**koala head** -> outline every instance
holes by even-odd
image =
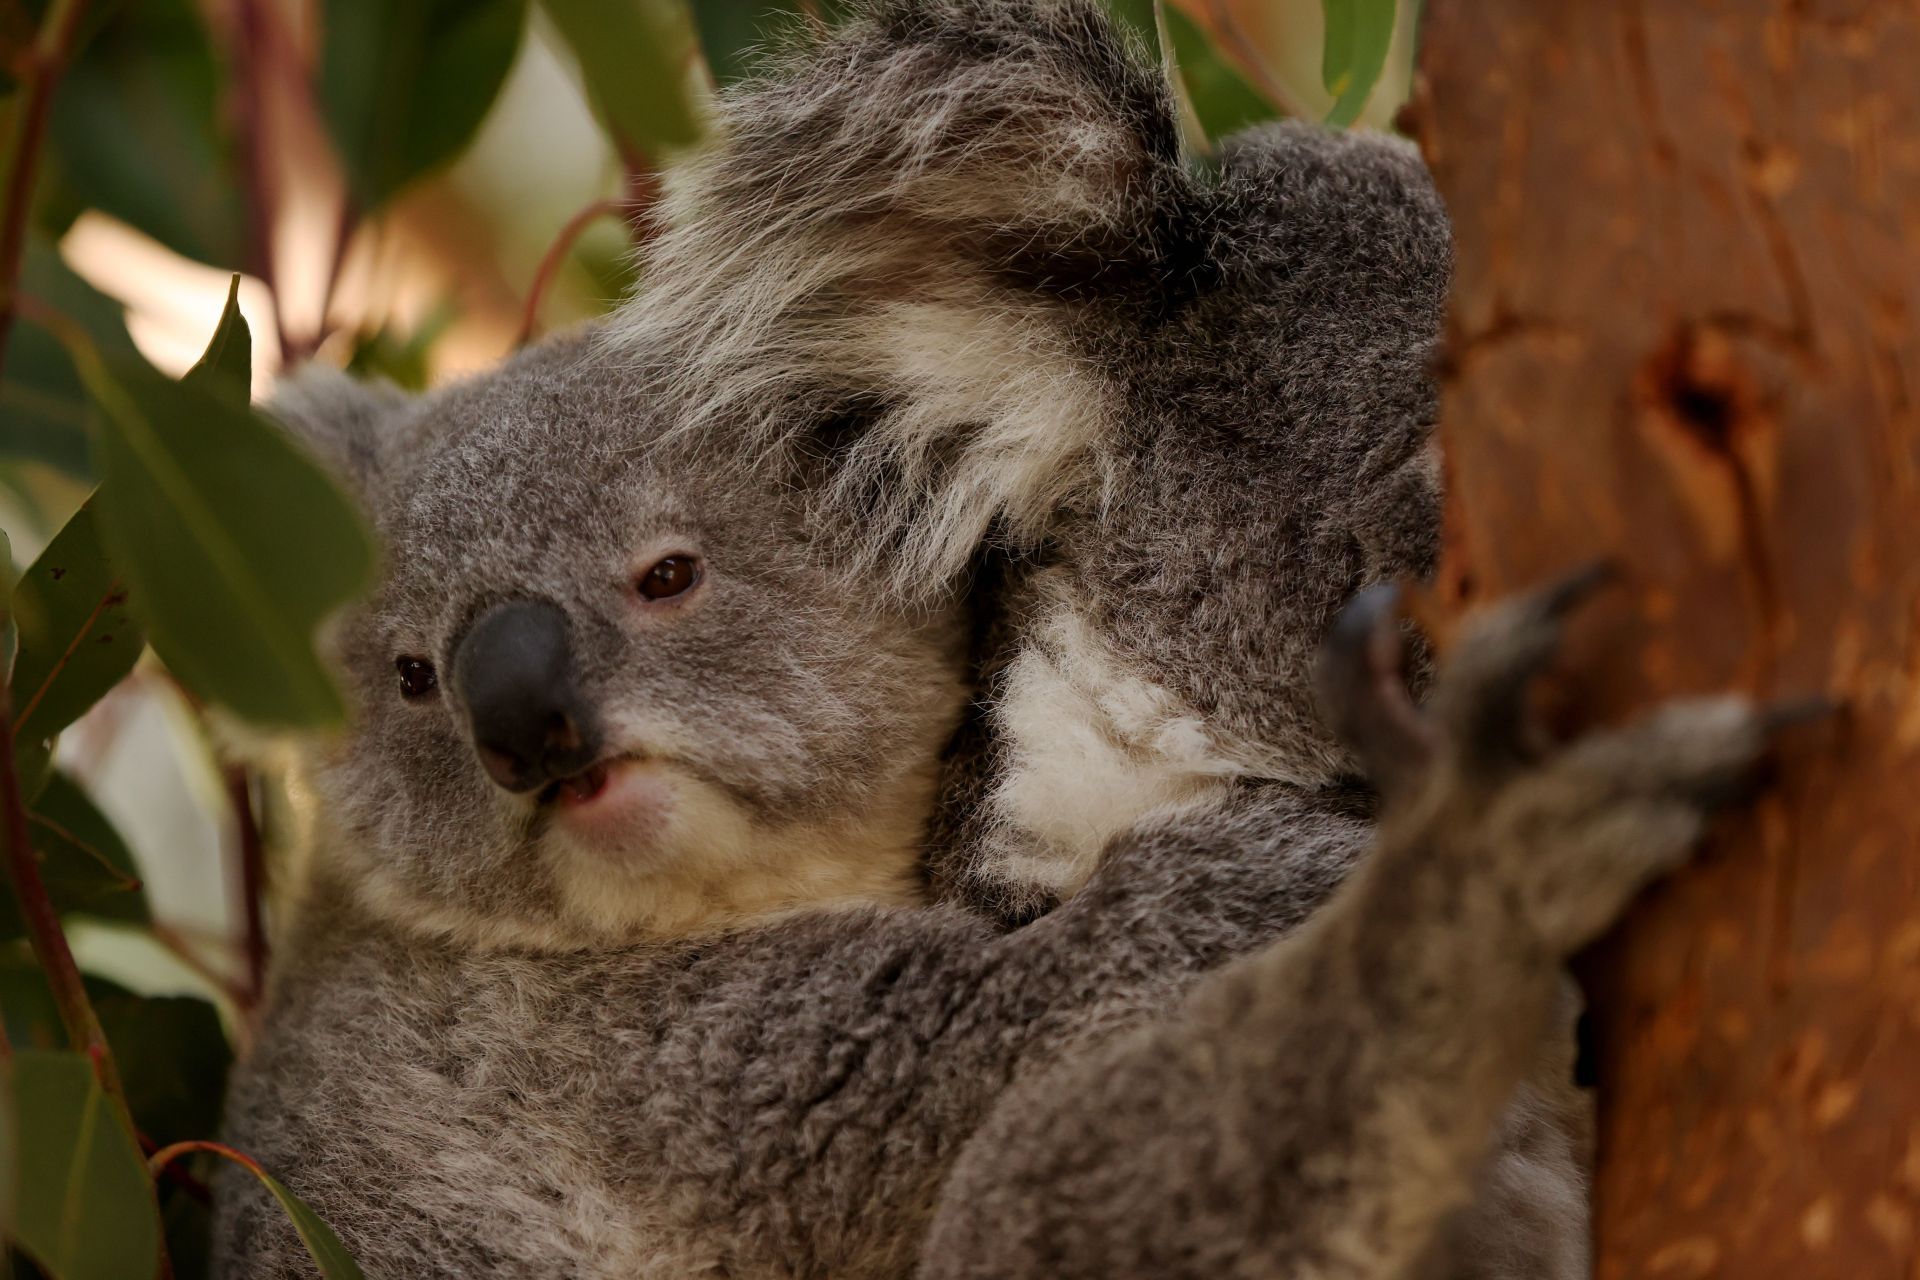
[[[1165,689],[1174,719],[1196,722],[1230,770],[1313,785],[1351,770],[1351,760],[1314,712],[1312,657],[1341,604],[1369,582],[1425,573],[1436,551],[1438,467],[1427,442],[1436,407],[1429,360],[1438,335],[1451,256],[1445,216],[1420,159],[1404,141],[1285,122],[1222,140],[1209,166],[1190,161],[1166,75],[1095,0],[860,0],[844,25],[792,47],[773,75],[732,89],[718,106],[714,143],[672,174],[637,292],[606,332],[612,357],[697,371],[704,413],[745,429],[761,450],[826,458],[825,508],[839,511],[854,558],[906,596],[938,592],[964,576],[984,547],[1053,565],[1063,629],[1099,637],[1114,667]]]
[[[859,591],[792,492],[790,478],[753,464],[715,435],[682,431],[673,396],[650,376],[600,363],[583,336],[542,345],[477,378],[416,400],[317,371],[291,379],[273,406],[357,491],[384,544],[385,574],[373,596],[340,620],[328,638],[352,711],[347,731],[310,752],[303,774],[318,816],[320,869],[396,919],[476,941],[563,949],[705,927],[802,902],[910,900],[918,894],[917,845],[943,746],[959,710],[959,628],[950,608],[902,606],[890,593]]]

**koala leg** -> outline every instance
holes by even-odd
[[[1150,1022],[1017,1083],[969,1145],[944,1192],[921,1272],[930,1279],[1268,1277],[1292,1280],[1407,1280],[1431,1276],[1486,1168],[1502,1117],[1541,1051],[1567,955],[1602,931],[1646,881],[1681,862],[1714,808],[1742,792],[1764,747],[1770,717],[1740,697],[1674,703],[1635,724],[1550,748],[1527,705],[1528,684],[1555,651],[1562,616],[1593,582],[1587,577],[1495,607],[1469,624],[1422,712],[1398,680],[1398,628],[1390,596],[1366,593],[1337,627],[1320,673],[1330,712],[1382,786],[1386,812],[1368,860],[1321,911],[1282,941],[1211,974],[1166,1018]]]

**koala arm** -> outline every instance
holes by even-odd
[[[631,1057],[631,1073],[602,1110],[638,1172],[664,1165],[717,1235],[730,1242],[729,1274],[900,1275],[911,1271],[940,1187],[957,1155],[1009,1083],[1154,1017],[1202,971],[1260,944],[1307,914],[1364,847],[1368,826],[1349,802],[1272,788],[1248,790],[1209,810],[1130,837],[1083,896],[1028,928],[1000,934],[975,915],[946,909],[806,917],[758,934],[738,935],[691,958],[669,990],[607,991],[596,998],[610,1042],[634,1044],[640,1015],[660,1042]],[[693,1076],[661,1088],[663,1063]]]
[[[1524,698],[1528,677],[1546,661],[1572,593],[1561,588],[1502,607],[1461,638],[1424,716],[1382,677],[1393,668],[1395,623],[1374,597],[1340,644],[1348,653],[1335,716],[1386,792],[1387,812],[1371,854],[1333,900],[1297,931],[1198,983],[1174,1011],[1014,1087],[970,1145],[945,1191],[920,1274],[927,1279],[1262,1276],[1404,1280],[1498,1274],[1481,1260],[1446,1254],[1453,1217],[1472,1196],[1503,1110],[1536,1058],[1566,955],[1602,930],[1638,887],[1682,858],[1712,808],[1743,786],[1762,746],[1766,719],[1738,698],[1674,705],[1639,723],[1542,753]]]

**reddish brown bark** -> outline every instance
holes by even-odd
[[[1829,691],[1850,704],[1844,723],[1789,746],[1777,784],[1750,815],[1727,823],[1701,864],[1654,893],[1588,961],[1603,1104],[1597,1226],[1602,1280],[1716,1277],[1869,1280],[1920,1277],[1920,422],[1914,401],[1920,356],[1920,3],[1900,0],[1431,0],[1414,122],[1456,219],[1459,253],[1443,417],[1453,492],[1443,590],[1453,605],[1508,591],[1600,553],[1619,557],[1630,588],[1585,624],[1571,654],[1586,717],[1620,715],[1661,695],[1738,686],[1770,696]]]

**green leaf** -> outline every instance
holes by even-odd
[[[200,384],[221,392],[243,404],[250,400],[252,368],[250,329],[238,306],[238,290],[241,278],[237,272],[231,277],[229,291],[214,334],[201,358],[184,375],[183,381]]]
[[[118,217],[190,259],[231,266],[242,261],[246,246],[246,217],[229,131],[224,127],[221,71],[193,0],[141,0],[120,5],[61,81],[54,102],[49,137],[63,194],[68,200]]]
[[[1276,107],[1246,81],[1237,68],[1223,57],[1207,34],[1182,11],[1159,0],[1110,0],[1111,7],[1123,26],[1132,30],[1149,52],[1158,51],[1180,107],[1183,131],[1196,152],[1210,153],[1212,141],[1276,116]]]
[[[188,996],[144,996],[98,976],[86,976],[84,986],[115,1055],[130,1110],[140,1131],[161,1145],[200,1137],[215,1131],[232,1056],[217,1009],[205,999]],[[16,945],[0,950],[0,1009],[4,1009],[6,1037],[18,1047],[51,1049],[65,1046],[66,1035],[46,980],[24,947]]]
[[[323,113],[346,171],[353,196],[362,212],[375,209],[416,178],[452,160],[471,140],[499,91],[516,56],[524,30],[527,0],[322,0],[319,97]]]
[[[701,115],[690,98],[688,68],[696,50],[695,36],[681,7],[663,0],[542,0],[543,6],[577,59],[588,94],[605,123],[618,139],[650,158],[697,141],[702,132]]]
[[[83,790],[65,774],[51,773],[29,812],[29,833],[42,878],[54,907],[62,914],[79,914],[134,923],[146,923],[150,918],[136,864],[122,838]],[[25,927],[10,882],[0,886],[0,938],[20,937]]]
[[[14,1057],[13,1076],[17,1107],[19,1166],[16,1241],[40,1266],[61,1280],[135,1280],[156,1274],[160,1227],[152,1188],[138,1146],[99,1087],[87,1058],[75,1053],[26,1051]]]
[[[86,423],[88,414],[85,392],[68,351],[59,339],[29,316],[21,316],[9,339],[0,391],[0,454],[42,462],[81,479],[91,479]],[[102,351],[131,352],[120,305],[95,290],[66,267],[48,241],[36,236],[28,240],[23,262],[21,291],[38,303],[76,323]]]
[[[384,379],[410,391],[424,391],[430,381],[432,348],[460,315],[453,298],[442,298],[409,334],[403,337],[385,325],[372,334],[360,338],[348,362],[347,372],[364,380]]]
[[[201,385],[171,381],[136,358],[86,366],[86,380],[100,418],[95,447],[104,484],[96,503],[112,561],[126,577],[150,643],[176,676],[199,695],[259,724],[294,727],[333,724],[342,717],[344,706],[314,651],[315,632],[323,619],[370,584],[375,561],[371,537],[353,506],[309,457],[263,416]]]
[[[1336,100],[1327,117],[1329,123],[1341,126],[1349,125],[1359,116],[1382,73],[1396,26],[1397,0],[1322,0],[1325,29],[1321,75],[1326,89]]]
[[[74,721],[131,671],[145,643],[143,632],[127,608],[126,591],[108,561],[94,510],[97,498],[82,506],[23,576],[15,593],[14,612],[20,632],[20,653],[14,671],[13,695],[15,739],[25,745],[42,745]]]
[[[1164,6],[1167,30],[1189,102],[1207,138],[1221,139],[1252,125],[1275,118],[1276,106],[1247,82],[1238,69],[1221,54],[1207,34],[1183,12],[1169,5]]]
[[[230,1160],[255,1176],[280,1204],[325,1280],[363,1280],[363,1273],[334,1232],[318,1215],[252,1158],[224,1145],[208,1143],[200,1147]]]
[[[93,1002],[121,1072],[127,1104],[141,1132],[160,1146],[217,1132],[225,1084],[233,1056],[216,1009],[208,1000],[189,996],[143,996],[121,989],[97,994],[90,988]]]

